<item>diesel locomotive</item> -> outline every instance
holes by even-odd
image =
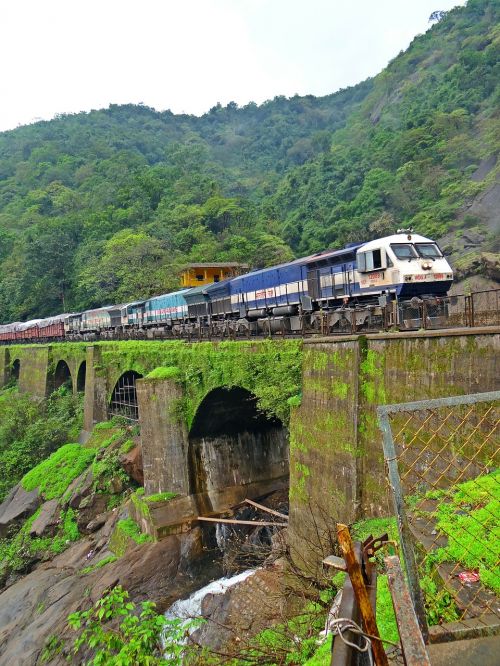
[[[271,334],[269,333],[298,334],[317,331],[330,332],[349,330],[360,331],[368,327],[393,325],[402,328],[419,327],[418,317],[406,318],[404,304],[412,303],[416,310],[423,301],[438,309],[445,306],[447,293],[453,281],[452,269],[436,243],[409,230],[365,243],[352,243],[339,250],[328,250],[283,264],[254,271],[226,280],[119,305],[106,306],[83,312],[0,326],[0,343],[70,340],[97,340],[102,339],[192,337]]]

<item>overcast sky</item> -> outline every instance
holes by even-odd
[[[428,29],[430,12],[465,4],[465,0],[0,0],[0,131],[41,119],[50,119],[56,114],[101,108],[113,103],[142,103],[160,110],[201,114],[216,104],[260,102],[278,95],[327,94],[376,74],[418,34]]]

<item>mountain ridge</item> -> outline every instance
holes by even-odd
[[[500,185],[499,181],[500,5],[497,0],[470,0],[465,7],[456,8],[392,60],[380,74],[357,85],[323,97],[305,96],[277,97],[262,104],[216,106],[202,116],[175,115],[136,105],[111,105],[108,109],[67,115],[0,133],[0,321],[17,320],[146,296],[176,288],[178,267],[189,261],[243,260],[256,266],[271,265],[304,254],[391,232],[398,226],[412,226],[419,232],[442,239],[459,277],[470,280],[498,279]]]

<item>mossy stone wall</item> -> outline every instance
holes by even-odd
[[[311,342],[304,345],[302,400],[301,406],[293,410],[290,423],[290,541],[298,562],[306,563],[317,571],[321,558],[331,547],[328,534],[334,531],[336,522],[350,522],[358,518],[385,515],[391,511],[389,490],[385,476],[382,441],[376,417],[376,406],[381,405],[495,390],[500,389],[499,335],[493,330],[491,334],[416,334],[373,335],[324,343]]]
[[[54,373],[59,361],[64,361],[68,366],[70,371],[72,382],[73,392],[77,393],[77,383],[78,373],[80,366],[87,358],[87,343],[65,343],[60,345],[54,345],[50,347],[50,372]]]
[[[157,368],[179,368],[176,380],[184,388],[178,411],[189,429],[199,406],[208,393],[215,388],[236,386],[247,389],[257,397],[260,408],[287,423],[289,418],[288,398],[299,393],[301,384],[302,344],[301,340],[277,341],[262,340],[249,342],[194,343],[190,344],[180,341],[159,342],[149,341],[130,341],[114,343],[100,343],[94,346],[94,375],[105,380],[108,404],[117,380],[127,371],[135,371],[144,377]]]
[[[189,495],[189,473],[187,460],[188,448],[188,437],[186,425],[176,412],[175,407],[182,398],[183,390],[181,385],[172,380],[143,379],[137,382],[137,390],[140,420],[145,492],[148,495],[167,492],[172,492],[182,495]]]
[[[42,398],[46,397],[48,390],[49,384],[48,380],[50,363],[48,346],[33,345],[31,346],[18,346],[10,348],[9,357],[9,361],[11,365],[18,358],[20,362],[19,390],[33,395]]]

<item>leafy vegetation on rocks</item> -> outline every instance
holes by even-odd
[[[217,105],[201,117],[159,112],[141,105],[111,105],[108,109],[59,117],[0,134],[0,309],[2,321],[12,321],[148,296],[178,287],[178,269],[187,262],[239,260],[257,267],[275,264],[303,254],[394,231],[394,227],[412,225],[419,231],[436,237],[479,230],[481,238],[473,249],[498,253],[498,236],[494,228],[497,205],[478,205],[484,192],[493,192],[498,173],[500,8],[497,0],[468,0],[466,6],[453,9],[424,34],[419,36],[376,77],[326,97],[276,97],[259,106]]]
[[[66,444],[59,449],[25,475],[21,481],[23,488],[28,491],[38,488],[43,498],[47,500],[60,497],[64,494],[71,482],[75,479],[85,470],[95,457],[95,451],[83,447],[79,444]]]
[[[145,600],[139,604],[129,601],[129,593],[119,585],[106,592],[90,609],[73,613],[68,618],[68,624],[77,634],[71,645],[71,651],[75,659],[84,659],[81,663],[94,666],[105,664],[109,666],[180,666],[185,648],[183,639],[188,626],[184,620],[172,620],[157,612],[154,603]],[[46,655],[47,660],[52,656],[49,649]]]
[[[0,502],[4,499],[8,492],[24,475],[58,448],[69,441],[76,441],[82,425],[82,401],[81,396],[74,397],[64,386],[54,392],[47,400],[36,400],[25,394],[20,394],[16,387],[0,390],[0,465],[2,472],[0,479]]]

